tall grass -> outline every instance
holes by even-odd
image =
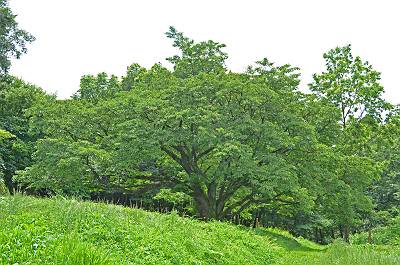
[[[268,237],[257,235],[254,231],[219,222],[213,222],[207,223],[180,217],[174,213],[167,215],[146,212],[138,209],[130,209],[119,206],[62,199],[39,199],[21,196],[0,198],[0,264],[137,264],[273,264],[283,253],[283,249],[274,244]]]
[[[219,222],[202,222],[192,219],[179,217],[176,213],[168,214],[149,213],[142,210],[101,203],[82,202],[78,200],[58,198],[48,199],[39,199],[31,197],[15,196],[11,197],[0,197],[0,264],[56,264],[77,265],[144,264],[237,264],[324,265],[385,265],[400,264],[399,252],[393,247],[362,245],[349,245],[342,243],[336,243],[327,247],[316,244],[302,238],[297,238],[285,231],[269,228],[250,229]]]

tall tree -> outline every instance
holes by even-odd
[[[327,192],[329,200],[333,200],[333,206],[338,207],[335,211],[335,218],[342,229],[344,239],[348,242],[350,226],[360,219],[362,212],[372,212],[372,202],[365,194],[365,190],[371,183],[373,179],[378,178],[382,169],[381,165],[373,160],[376,149],[373,142],[379,131],[379,124],[383,122],[385,112],[392,107],[382,97],[384,90],[380,82],[380,73],[373,69],[369,63],[364,61],[359,57],[353,57],[350,45],[333,49],[324,54],[326,65],[326,72],[314,75],[314,82],[310,84],[310,89],[322,103],[330,104],[336,106],[341,115],[338,121],[341,127],[335,142],[331,142],[335,153],[335,157],[343,161],[338,168],[338,178],[342,184],[337,187],[336,192],[332,191]]]

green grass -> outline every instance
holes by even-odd
[[[304,239],[294,237],[286,231],[282,231],[277,229],[262,229],[257,233],[270,237],[274,242],[285,250],[285,254],[280,258],[276,264],[283,265],[297,265],[301,264],[308,265],[396,265],[400,264],[400,252],[395,246],[388,246],[366,245],[368,244],[358,245],[354,244],[350,245],[339,241],[327,246],[322,246]]]
[[[277,229],[252,229],[219,222],[201,222],[193,219],[179,217],[176,213],[168,214],[160,214],[108,204],[85,202],[60,198],[44,199],[22,196],[0,197],[0,264],[68,264],[72,265],[135,264],[238,264],[315,265],[320,264],[383,265],[400,264],[399,252],[390,247],[348,245],[337,243],[327,247],[316,244],[302,238],[296,238],[287,232]]]
[[[255,233],[262,236],[270,238],[274,243],[283,248],[286,252],[297,251],[301,251],[312,252],[316,251],[318,252],[326,249],[326,247],[310,241],[305,239],[301,237],[294,237],[293,235],[286,231],[274,228],[260,228],[255,230]]]
[[[180,217],[176,214],[165,215],[100,203],[81,202],[76,200],[54,199],[42,199],[20,196],[0,198],[0,264],[7,264],[163,264],[271,264],[283,254],[283,250],[275,244],[267,237],[256,235],[254,231],[219,222],[206,223],[187,218]]]
[[[384,265],[396,265],[400,264],[400,257],[393,249],[389,248],[385,250],[372,245],[350,245],[343,243],[334,243],[323,251],[318,252],[296,251],[290,252],[289,254],[284,256],[279,260],[278,264],[285,265],[305,264],[310,265]]]

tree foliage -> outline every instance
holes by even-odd
[[[6,76],[0,80],[0,156],[2,160],[0,171],[10,192],[16,187],[13,183],[12,178],[16,170],[23,169],[31,163],[31,155],[35,147],[35,140],[42,136],[40,132],[31,133],[29,125],[29,116],[26,115],[29,108],[44,101],[48,100],[51,96],[48,96],[40,89],[32,85],[30,85],[17,78]]]
[[[391,106],[382,99],[383,87],[379,82],[380,78],[380,73],[372,68],[368,62],[364,62],[358,55],[354,58],[351,52],[351,44],[343,47],[338,47],[329,51],[323,55],[326,63],[326,72],[319,74],[313,74],[314,82],[310,85],[310,89],[317,95],[324,98],[339,108],[341,113],[341,124],[345,127],[347,122],[352,119],[361,120],[365,115],[369,115],[375,118],[381,118],[383,112]]]
[[[0,75],[7,73],[11,65],[11,59],[15,58],[19,59],[21,55],[27,52],[27,44],[35,40],[35,39],[32,35],[18,27],[18,23],[16,21],[16,15],[14,15],[8,5],[8,0],[0,0]]]

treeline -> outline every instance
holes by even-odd
[[[172,28],[166,33],[180,53],[167,59],[172,64],[173,70],[156,63],[150,70],[133,63],[122,78],[103,73],[83,76],[79,90],[69,99],[61,100],[32,85],[6,74],[6,66],[0,85],[0,175],[11,194],[16,190],[40,196],[64,195],[96,200],[100,199],[161,211],[174,210],[206,220],[215,219],[250,225],[277,226],[322,243],[341,237],[348,241],[350,233],[369,229],[399,215],[399,144],[400,116],[397,108],[381,98],[384,90],[380,82],[380,73],[374,70],[370,64],[359,57],[353,57],[350,45],[333,49],[324,54],[327,69],[314,75],[309,94],[299,91],[299,69],[290,65],[276,65],[264,58],[240,74],[226,69],[225,62],[228,56],[224,51],[225,45],[213,41],[195,42]]]

